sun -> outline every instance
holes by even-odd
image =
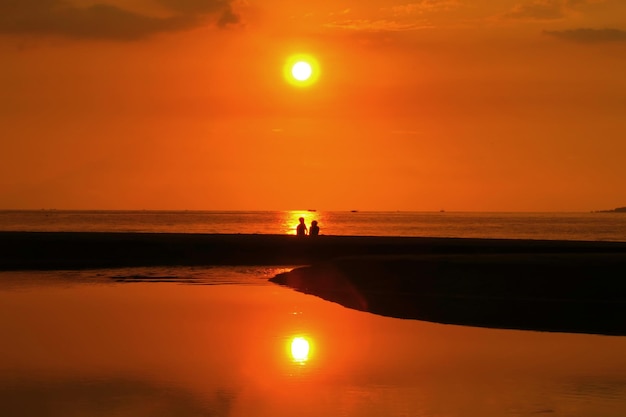
[[[289,57],[286,61],[283,70],[285,78],[292,86],[305,87],[312,85],[318,80],[320,73],[320,67],[318,62],[312,55],[306,54],[296,54]]]
[[[298,61],[292,66],[291,71],[292,75],[296,80],[301,81],[305,81],[311,77],[312,73],[312,69],[311,65],[307,62],[303,61]]]

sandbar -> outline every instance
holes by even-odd
[[[270,279],[275,283],[340,304],[349,308],[395,318],[414,319],[443,323],[498,328],[602,334],[607,335],[626,335],[626,255],[622,253],[488,253],[345,257],[294,269]]]
[[[80,232],[0,232],[0,270],[48,270],[159,266],[268,265],[293,266],[291,271],[272,278],[273,282],[359,310],[392,317],[488,327],[626,335],[626,242],[604,242],[418,237],[319,236],[302,238],[290,235]]]
[[[0,232],[0,270],[108,268],[136,266],[237,265],[281,265],[292,266],[307,265],[346,256],[414,255],[441,254],[529,254],[552,253],[582,254],[599,253],[626,253],[626,242],[598,242],[497,239],[417,237],[322,236],[301,238],[291,235],[249,234],[128,233],[102,232]]]

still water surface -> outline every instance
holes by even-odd
[[[248,417],[337,416],[354,417],[406,416],[419,417],[517,416],[620,417],[626,416],[626,337],[484,329],[382,317],[353,310],[266,282],[284,268],[156,268],[42,272],[1,272],[0,279],[0,416],[217,416]],[[308,352],[296,349],[296,358],[291,345],[296,336],[308,341]]]

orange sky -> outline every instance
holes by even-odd
[[[0,209],[224,209],[247,210],[315,208],[324,210],[583,211],[626,206],[626,3],[622,0],[502,0],[334,1],[286,2],[274,0],[25,0],[0,4],[0,127]],[[308,88],[297,88],[284,81],[283,62],[293,53],[312,53],[322,69],[318,81]]]

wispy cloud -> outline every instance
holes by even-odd
[[[393,32],[410,31],[424,29],[433,28],[434,26],[430,19],[434,14],[448,12],[459,7],[459,0],[417,0],[409,3],[379,8],[375,19],[368,16],[355,16],[351,9],[346,9],[340,14],[334,14],[330,16],[335,20],[325,24],[326,27],[340,29],[365,32]]]
[[[576,29],[559,31],[544,31],[543,33],[549,36],[569,41],[584,43],[625,42],[626,42],[626,31],[617,29],[613,29],[607,28],[603,29],[581,28]]]
[[[458,0],[419,0],[411,3],[393,6],[388,8],[382,9],[391,11],[391,13],[397,16],[415,15],[429,13],[448,11],[458,8],[460,4]]]
[[[504,14],[505,18],[513,19],[532,20],[552,20],[561,19],[569,15],[585,5],[598,2],[601,0],[534,0],[516,4],[509,12]]]
[[[408,22],[402,22],[394,20],[380,19],[376,20],[362,19],[347,19],[349,20],[337,21],[328,23],[324,26],[331,28],[335,28],[358,31],[375,32],[395,32],[413,30],[423,29],[431,26]]]
[[[234,11],[230,0],[157,0],[161,5],[171,12],[169,17],[155,17],[134,12],[112,5],[101,3],[86,7],[78,7],[65,0],[23,0],[7,1],[0,1],[0,33],[30,35],[53,35],[84,39],[97,39],[130,40],[144,38],[156,33],[182,30],[204,24],[209,16],[213,17],[215,24],[221,27],[238,22],[239,18]]]

